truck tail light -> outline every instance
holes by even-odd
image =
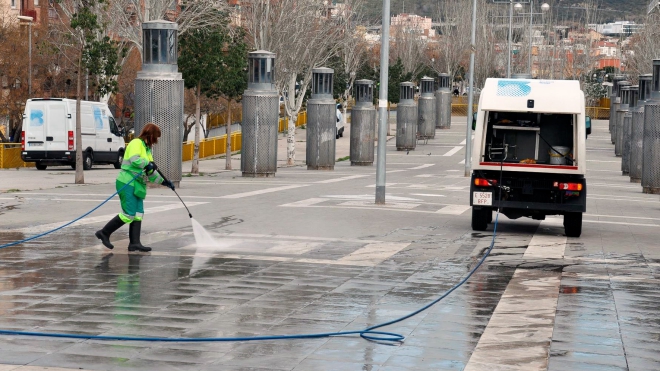
[[[21,147],[22,151],[25,151],[25,131],[22,131],[21,136]]]
[[[73,131],[68,131],[68,150],[73,150],[74,148],[74,136]]]
[[[579,183],[566,183],[554,182],[554,187],[561,189],[559,190],[574,191],[582,191],[583,187],[583,184]]]
[[[474,180],[475,186],[483,187],[487,187],[492,186],[497,184],[497,180],[492,179],[476,178]]]

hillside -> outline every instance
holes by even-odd
[[[600,4],[598,17],[599,17],[598,23],[604,23],[622,20],[628,20],[643,23],[644,17],[646,13],[649,0],[596,0]],[[438,0],[391,0],[391,12],[393,15],[401,13],[412,13],[429,17],[434,18],[438,2]],[[534,2],[537,3],[544,1],[550,4],[552,9],[557,12],[558,19],[567,19],[579,21],[579,17],[584,17],[584,11],[580,9],[585,0],[538,0]],[[382,5],[382,0],[365,0],[365,9],[369,19],[373,21],[379,22],[381,17]],[[463,0],[467,3],[471,4],[470,0]]]

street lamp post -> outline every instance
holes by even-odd
[[[32,44],[31,37],[32,33],[31,29],[34,18],[29,16],[18,16],[16,17],[20,20],[26,21],[28,22],[29,34],[29,56],[28,91],[28,95],[31,99],[32,79]]]
[[[530,14],[529,31],[529,45],[528,68],[528,73],[532,76],[532,61],[533,39],[533,15],[542,15],[549,10],[550,6],[546,3],[541,4],[541,8],[542,12],[540,13],[533,11],[533,0],[530,0],[530,13],[520,13],[521,15],[525,15]],[[520,12],[523,8],[521,4],[517,3],[515,6],[516,10]]]

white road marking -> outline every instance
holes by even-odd
[[[464,159],[460,161],[459,164],[465,164],[465,159]]]
[[[314,183],[319,184],[323,184],[339,182],[347,180],[362,178],[369,176],[370,175],[350,175],[352,176],[348,176],[339,178],[330,179],[321,181],[314,182]]]
[[[550,345],[552,338],[561,278],[561,273],[541,270],[519,268],[515,272],[493,314],[466,366],[463,371],[510,370],[541,371],[547,370]],[[560,219],[548,219],[540,224],[525,254],[524,258],[554,259],[563,257],[566,244],[566,237],[539,234],[548,226],[554,228]],[[504,353],[501,349],[508,349]]]
[[[365,265],[377,265],[400,251],[410,245],[410,243],[379,242],[381,243],[375,243],[369,244],[359,249],[348,255],[338,259],[339,262],[346,263],[350,262],[353,263],[361,263]]]
[[[437,197],[446,197],[445,195],[435,194],[423,194],[412,193],[410,194],[416,196],[420,196]]]
[[[455,147],[443,155],[444,156],[446,157],[451,156],[455,154],[461,150],[465,146],[455,146]]]
[[[279,187],[272,188],[268,188],[260,190],[229,195],[221,196],[218,198],[225,199],[232,199],[248,197],[258,195],[269,193],[276,192],[308,186],[308,184],[303,185],[291,185]]]
[[[471,208],[469,205],[448,205],[444,207],[435,212],[439,214],[454,215],[460,215],[464,213],[466,211]]]
[[[372,194],[365,194],[363,195],[325,195],[320,197],[333,199],[354,200],[365,200],[375,202],[375,196]],[[422,200],[416,198],[412,198],[396,196],[390,194],[386,194],[386,199],[388,200],[405,201],[422,202]]]
[[[323,202],[328,201],[328,199],[324,198],[312,198],[304,200],[298,201],[291,203],[279,205],[279,206],[290,207],[302,207],[309,206]]]
[[[584,213],[584,216],[599,217],[611,218],[622,219],[631,219],[652,220],[660,220],[660,218],[639,217],[628,216],[616,215],[610,215],[594,214]]]
[[[434,164],[424,164],[422,165],[408,169],[411,170],[415,170],[427,168],[436,165]]]
[[[633,226],[654,227],[660,227],[660,224],[644,224],[636,223],[618,222],[614,222],[595,220],[583,220],[583,222],[601,224],[605,224],[624,225]]]
[[[563,259],[565,247],[567,241],[567,237],[550,234],[541,234],[538,232],[548,228],[556,229],[558,232],[563,233],[563,220],[559,218],[549,218],[540,223],[536,232],[529,244],[523,256],[524,259],[533,259],[537,258],[546,259]]]
[[[28,227],[11,230],[16,232],[31,233],[39,233],[49,231],[59,227],[67,223],[68,221],[61,222],[38,225],[39,226]],[[86,225],[101,222],[106,222],[118,214],[116,213],[84,218],[68,226],[68,227]],[[185,207],[180,203],[171,204],[153,207],[145,207],[145,217],[151,214],[183,208]],[[208,203],[204,202],[189,202],[186,206],[191,207]]]
[[[419,204],[399,202],[387,202],[381,205],[380,204],[376,204],[372,201],[350,201],[339,204],[339,206],[356,206],[378,208],[383,208],[406,209],[413,209],[419,205]]]

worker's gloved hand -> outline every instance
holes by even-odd
[[[174,191],[175,190],[175,186],[174,185],[171,181],[167,180],[165,180],[160,184],[167,187]]]
[[[153,174],[153,172],[157,170],[157,167],[155,163],[154,162],[150,162],[144,169],[147,175],[149,175]]]

